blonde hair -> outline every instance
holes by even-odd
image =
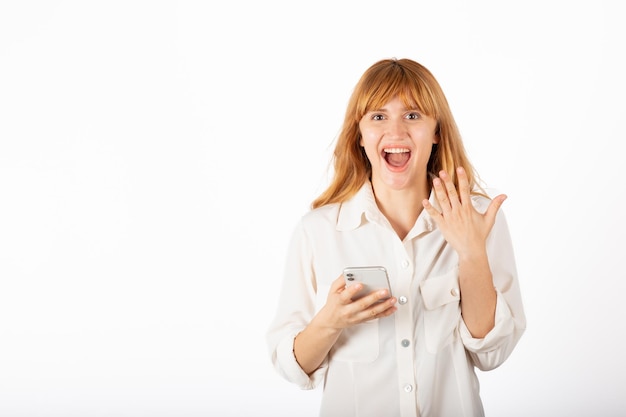
[[[361,134],[359,128],[359,124],[363,116],[372,109],[382,108],[388,101],[397,96],[407,108],[415,108],[437,121],[436,133],[440,141],[433,146],[427,169],[432,177],[444,169],[451,177],[458,190],[458,180],[455,168],[463,167],[467,174],[471,191],[479,188],[478,177],[466,154],[459,131],[446,98],[438,82],[429,70],[422,65],[410,59],[397,59],[393,58],[379,61],[366,70],[355,87],[348,104],[343,124],[333,154],[334,175],[328,188],[312,202],[311,207],[315,208],[334,203],[348,201],[371,176],[371,166],[364,150],[360,145]]]

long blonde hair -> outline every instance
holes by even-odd
[[[359,124],[363,116],[372,109],[382,108],[388,101],[397,96],[409,108],[415,108],[437,121],[436,133],[440,141],[433,146],[427,169],[432,177],[444,169],[452,178],[458,190],[458,180],[455,168],[463,167],[467,174],[471,190],[478,188],[477,175],[466,154],[459,131],[446,98],[438,82],[429,70],[422,65],[410,59],[397,59],[393,58],[379,61],[366,70],[355,87],[348,104],[343,124],[333,154],[334,175],[328,188],[310,204],[314,208],[334,203],[348,201],[371,176],[371,166],[364,150],[360,145],[361,134],[359,128]]]

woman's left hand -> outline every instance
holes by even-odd
[[[463,168],[457,168],[457,172],[459,187],[458,193],[451,178],[445,171],[441,171],[439,177],[433,180],[435,195],[441,208],[441,213],[434,208],[427,199],[422,202],[424,207],[436,223],[448,243],[456,250],[460,257],[472,256],[479,251],[484,252],[486,240],[494,224],[497,213],[502,204],[507,197],[501,194],[493,198],[484,214],[477,211],[472,204],[468,179]]]

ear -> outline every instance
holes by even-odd
[[[433,138],[433,144],[439,144],[440,140],[440,130],[439,125],[438,123],[434,133]]]

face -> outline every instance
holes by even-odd
[[[372,110],[364,115],[359,124],[362,138],[360,144],[364,149],[372,167],[372,183],[375,190],[385,187],[395,190],[403,190],[427,185],[427,166],[433,144],[438,143],[439,138],[435,135],[436,123],[435,119],[425,115],[415,109],[407,109],[399,98],[395,97],[384,105],[381,109]]]

